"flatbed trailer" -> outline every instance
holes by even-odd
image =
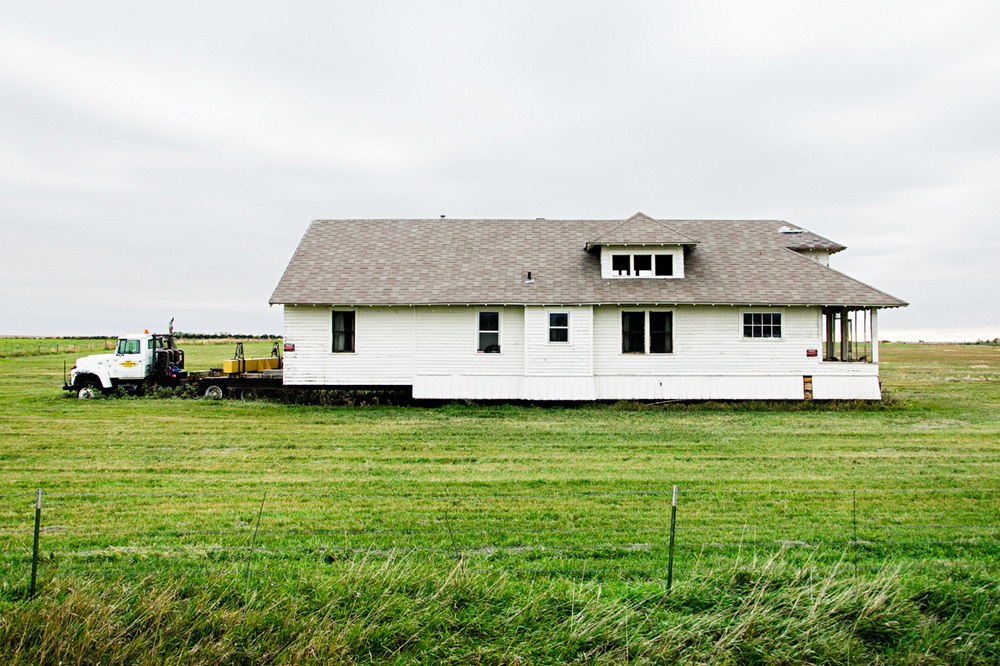
[[[250,391],[267,391],[285,388],[283,384],[283,373],[281,369],[258,372],[234,373],[230,374],[220,372],[216,373],[212,372],[195,378],[198,394],[213,399],[219,399],[227,397],[241,397]]]
[[[198,394],[211,398],[240,397],[251,391],[269,391],[283,388],[283,360],[278,342],[274,343],[270,357],[260,358],[245,358],[242,341],[237,343],[235,357],[224,361],[222,367],[204,371],[188,371],[184,369],[185,361],[184,352],[176,347],[172,330],[166,334],[151,334],[147,332],[119,337],[114,354],[96,355],[80,358],[67,375],[64,369],[64,390],[75,392],[79,398],[92,398],[99,392],[110,393],[119,390],[131,395],[140,394],[147,386],[194,386]]]

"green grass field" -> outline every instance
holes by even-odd
[[[57,354],[63,352],[75,354],[104,353],[102,350],[112,349],[116,341],[112,338],[0,338],[0,357]]]
[[[38,341],[34,354],[0,353],[0,657],[6,663],[362,663],[368,661],[411,663],[995,663],[1000,660],[1000,415],[1000,348],[982,345],[884,345],[882,374],[887,400],[879,404],[790,403],[536,406],[451,404],[440,407],[321,406],[269,401],[212,401],[171,397],[79,401],[61,394],[63,364],[81,354],[51,351],[56,341]],[[37,488],[44,490],[39,597],[25,601]],[[185,344],[189,370],[216,367],[232,354],[232,344]],[[672,486],[680,486],[673,590],[665,591]],[[270,342],[250,342],[246,354],[269,355]]]

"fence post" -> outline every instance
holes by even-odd
[[[856,490],[852,490],[852,551],[855,577],[857,577],[858,569],[858,547],[857,524],[857,511]]]
[[[457,560],[462,561],[462,552],[457,543],[454,532],[452,528],[450,517],[450,509],[459,506],[459,501],[457,498],[450,507],[446,505],[445,510],[445,520],[449,535],[453,551]]]
[[[267,491],[265,490],[259,510],[247,557],[247,563],[246,576],[249,577],[256,540],[259,529],[262,514],[265,502],[266,502]]]
[[[668,560],[667,589],[669,591],[672,585],[673,573],[674,549],[675,545],[676,523],[677,504],[678,494],[678,486],[674,484],[673,488],[669,539]]]
[[[34,533],[33,538],[32,565],[30,581],[29,598],[33,598],[36,592],[37,569],[39,556],[39,544],[42,498],[42,490],[38,488],[37,493],[35,512]]]

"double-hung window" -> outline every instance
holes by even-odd
[[[743,314],[743,338],[782,338],[782,330],[781,313],[767,312],[747,312]]]
[[[336,353],[341,352],[355,352],[355,311],[333,311],[332,318],[332,352]]]
[[[549,313],[549,342],[569,342],[569,313]]]
[[[673,353],[672,312],[668,311],[622,311],[622,353]]]
[[[478,352],[485,353],[500,353],[500,313],[497,311],[480,311],[478,314]]]

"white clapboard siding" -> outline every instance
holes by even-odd
[[[653,308],[600,306],[594,308],[594,372],[596,376],[611,375],[650,376],[689,375],[812,375],[820,371],[821,358],[807,358],[807,349],[820,349],[820,314],[818,308],[743,308],[731,306],[680,306],[669,308]],[[621,312],[643,310],[669,310],[673,312],[673,354],[623,354],[621,350]],[[782,316],[782,339],[749,339],[743,337],[741,314],[745,312],[780,312]]]
[[[416,374],[490,376],[495,375],[522,376],[524,361],[524,308],[519,306],[501,307],[456,307],[429,307],[417,308],[416,331]],[[478,353],[478,315],[479,311],[496,311],[500,313],[500,353]]]
[[[730,375],[726,376],[604,376],[596,378],[596,399],[652,399],[673,400],[744,399],[802,399],[804,395],[804,384],[801,376]]]
[[[530,377],[534,376],[551,377],[591,377],[593,373],[593,308],[589,306],[561,307],[544,307],[528,306],[524,310],[525,352],[524,375]],[[549,317],[550,313],[564,313],[568,314],[569,334],[569,342],[549,342]]]
[[[411,385],[413,380],[415,308],[383,307],[337,308],[355,310],[355,352],[332,353],[332,307],[285,306],[285,342],[295,344],[295,352],[286,352],[284,363],[284,383],[290,385]]]
[[[413,386],[413,397],[420,399],[460,399],[489,400],[522,399],[524,376],[498,375],[422,374],[416,376]]]

